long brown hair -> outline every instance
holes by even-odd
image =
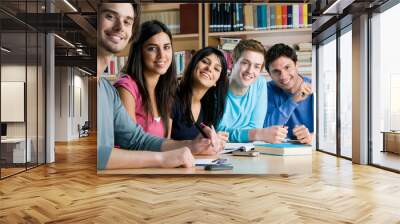
[[[213,47],[207,47],[197,51],[190,61],[184,74],[183,79],[179,85],[177,92],[177,96],[181,101],[183,105],[183,115],[186,122],[190,123],[194,123],[195,121],[192,114],[191,105],[193,93],[193,85],[194,79],[193,74],[198,63],[204,58],[212,54],[216,55],[220,62],[222,67],[220,76],[215,86],[211,87],[201,99],[201,106],[204,112],[204,118],[203,122],[208,125],[212,125],[217,126],[222,118],[224,112],[226,97],[228,90],[229,84],[227,74],[227,65],[225,57],[221,51]]]
[[[163,32],[167,34],[172,42],[172,35],[169,29],[162,23],[156,20],[152,20],[143,23],[140,28],[140,32],[135,42],[132,43],[126,69],[126,73],[131,76],[132,79],[136,81],[142,100],[145,114],[153,114],[149,95],[146,88],[146,82],[143,71],[143,65],[142,48],[145,42],[153,36],[159,33]],[[171,64],[166,73],[161,76],[160,77],[156,85],[155,91],[157,108],[160,114],[164,127],[164,136],[167,137],[169,128],[169,121],[172,105],[176,90],[177,83],[176,76],[176,70],[174,56],[172,55]]]

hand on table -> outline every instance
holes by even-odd
[[[189,148],[187,147],[177,149],[163,152],[162,151],[161,157],[161,161],[160,166],[163,168],[168,168],[183,167],[187,168],[192,167],[195,165],[195,160]]]
[[[293,127],[293,133],[300,142],[301,143],[306,144],[310,144],[312,143],[313,135],[309,132],[308,128],[303,125],[296,125],[294,129]]]
[[[259,129],[259,139],[270,143],[281,143],[286,137],[288,132],[287,127],[282,127],[281,125],[277,125],[275,126],[271,126],[267,128],[265,128]]]

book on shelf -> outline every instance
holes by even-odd
[[[275,15],[276,23],[275,21],[276,26],[274,27],[279,28],[283,28],[282,23],[282,9],[281,5],[274,5],[275,7]]]
[[[225,38],[220,38],[220,47],[219,47],[223,53],[227,63],[227,67],[228,73],[230,73],[232,69],[233,65],[233,50],[237,44],[241,41],[241,38],[231,38],[223,37]]]
[[[254,30],[253,12],[253,8],[250,5],[246,4],[244,7],[244,30]]]
[[[219,32],[240,31],[245,30],[244,25],[245,27],[244,16],[244,5],[241,3],[210,3],[210,15],[209,32]]]
[[[179,77],[182,76],[184,72],[187,65],[191,59],[192,55],[193,57],[194,50],[186,50],[184,51],[178,51],[174,53],[176,69],[178,78]]]
[[[288,16],[287,7],[289,6],[285,5],[281,5],[281,10],[282,24],[282,28],[288,28],[288,19],[287,21]]]
[[[119,76],[125,65],[128,59],[128,56],[117,56],[113,55],[105,70],[105,72],[101,75],[111,81],[115,81]]]
[[[254,145],[255,150],[260,152],[262,154],[273,155],[282,156],[307,155],[311,155],[312,153],[312,147],[313,146],[304,144],[284,143],[277,144],[265,143],[259,143],[255,142]]]
[[[312,43],[310,42],[308,43],[298,43],[297,46],[300,52],[305,51],[312,51]]]
[[[181,34],[185,34],[198,33],[198,4],[180,4],[180,11],[179,9],[180,15],[180,32]]]
[[[163,23],[168,27],[172,34],[176,34],[180,33],[180,26],[181,28],[180,19],[180,11],[178,10],[166,10],[168,11],[156,12],[143,12],[141,18],[141,22],[144,22],[152,20],[157,20]]]
[[[296,50],[298,69],[299,74],[306,76],[311,76],[312,74],[312,43],[308,42],[304,43],[299,43],[294,45],[293,48]]]
[[[210,19],[209,32],[222,32],[250,30],[262,30],[279,29],[302,28],[311,27],[311,15],[310,4],[305,3],[285,4],[279,4],[259,3],[255,4],[247,3],[210,3]]]

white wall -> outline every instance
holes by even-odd
[[[4,81],[11,81],[26,82],[25,78],[26,74],[26,69],[25,65],[11,64],[5,64],[1,66],[1,80]],[[10,137],[25,137],[25,122],[7,122],[7,136]],[[33,93],[28,92],[26,96],[30,97],[34,95]],[[32,66],[28,66],[27,68],[29,73],[33,68]],[[28,113],[28,120],[31,120],[31,118]],[[9,108],[1,108],[1,110],[6,110]],[[29,101],[31,100],[26,99]]]
[[[20,82],[25,82],[26,86],[26,107],[25,102],[21,109],[22,114],[26,112],[27,118],[25,122],[7,122],[7,138],[24,138],[25,134],[32,144],[29,146],[31,149],[32,161],[36,163],[36,157],[39,158],[39,164],[44,162],[44,153],[45,148],[44,135],[45,134],[44,127],[45,123],[43,111],[44,109],[44,85],[43,81],[44,75],[42,72],[42,67],[33,66],[29,65],[27,66],[19,64],[2,64],[1,69],[2,83],[3,81]],[[8,107],[2,108],[0,110],[11,113],[12,108]],[[6,95],[1,97],[7,97]],[[40,155],[37,157],[37,153]]]
[[[77,69],[70,67],[56,67],[55,98],[55,141],[67,141],[79,138],[78,137],[78,124],[83,125],[84,122],[88,120],[88,78]]]

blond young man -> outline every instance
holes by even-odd
[[[274,143],[278,143],[285,139],[287,132],[286,127],[278,126],[263,128],[263,124],[267,109],[267,81],[260,74],[265,62],[265,50],[263,45],[259,42],[255,40],[250,39],[240,41],[235,48],[233,52],[233,56],[234,64],[232,70],[227,98],[223,117],[216,130],[224,131],[229,133],[229,141],[234,142],[240,142],[263,141]]]

